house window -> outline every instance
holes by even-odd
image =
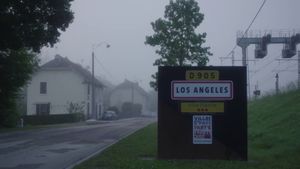
[[[50,103],[46,103],[42,104],[36,104],[36,115],[49,115],[50,113]]]
[[[46,94],[47,92],[47,82],[40,82],[40,94]]]

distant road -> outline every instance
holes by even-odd
[[[108,122],[103,122],[98,124],[90,125],[83,124],[79,126],[66,127],[62,128],[37,129],[29,131],[20,131],[0,134],[0,169],[61,169],[70,168],[74,164],[82,160],[91,155],[101,151],[113,143],[123,138],[129,134],[155,121],[155,118],[132,118],[126,119]]]

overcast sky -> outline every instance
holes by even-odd
[[[152,74],[157,71],[157,67],[152,66],[153,63],[159,56],[155,54],[155,48],[144,45],[145,40],[145,36],[154,34],[153,33],[150,23],[163,16],[165,7],[170,2],[168,0],[76,0],[72,4],[72,9],[75,17],[73,22],[66,31],[61,34],[60,42],[55,45],[55,48],[43,48],[41,57],[43,63],[52,59],[55,54],[59,54],[85,66],[91,65],[91,56],[93,44],[97,44],[104,41],[110,44],[111,48],[106,48],[104,44],[95,49],[95,54],[96,58],[95,65],[95,73],[110,81],[114,84],[119,84],[126,79],[137,82],[146,90],[150,90],[149,83]],[[264,0],[197,0],[200,7],[200,12],[204,14],[204,20],[198,29],[200,33],[207,32],[207,39],[205,46],[210,46],[213,54],[210,59],[209,65],[221,65],[219,57],[225,57],[232,49],[236,43],[236,35],[237,31],[246,29],[255,15]],[[258,84],[260,89],[266,91],[274,88],[275,78],[275,74],[280,70],[286,70],[280,72],[280,86],[297,79],[297,66],[296,61],[274,61],[275,58],[279,58],[281,54],[282,45],[268,45],[269,53],[267,57],[250,63],[250,72],[251,86]],[[300,4],[300,0],[267,0],[266,4],[250,29],[262,31],[269,30],[276,32],[282,30],[287,31],[300,30],[300,24],[299,20],[300,12],[299,8]],[[253,45],[248,48],[248,55],[249,59],[254,59],[254,47]],[[235,59],[241,59],[241,47],[235,48]],[[231,65],[231,60],[223,60],[222,65]],[[235,65],[241,65],[241,62],[236,61]]]

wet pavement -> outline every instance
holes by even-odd
[[[106,122],[101,122],[93,125],[81,124],[77,126],[73,126],[54,128],[42,129],[38,129],[27,131],[19,131],[0,134],[0,169],[60,169],[71,168],[76,164],[100,152],[112,144],[141,128],[155,121],[155,118],[131,118],[129,119],[125,119]]]

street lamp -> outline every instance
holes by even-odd
[[[91,81],[92,85],[92,100],[91,107],[92,105],[91,109],[92,113],[91,111],[91,118],[92,120],[96,120],[95,104],[95,83],[94,68],[94,56],[95,58],[94,51],[95,49],[102,46],[104,43],[106,46],[106,48],[109,48],[110,46],[111,45],[104,41],[98,44],[94,44],[92,47],[92,83]]]

